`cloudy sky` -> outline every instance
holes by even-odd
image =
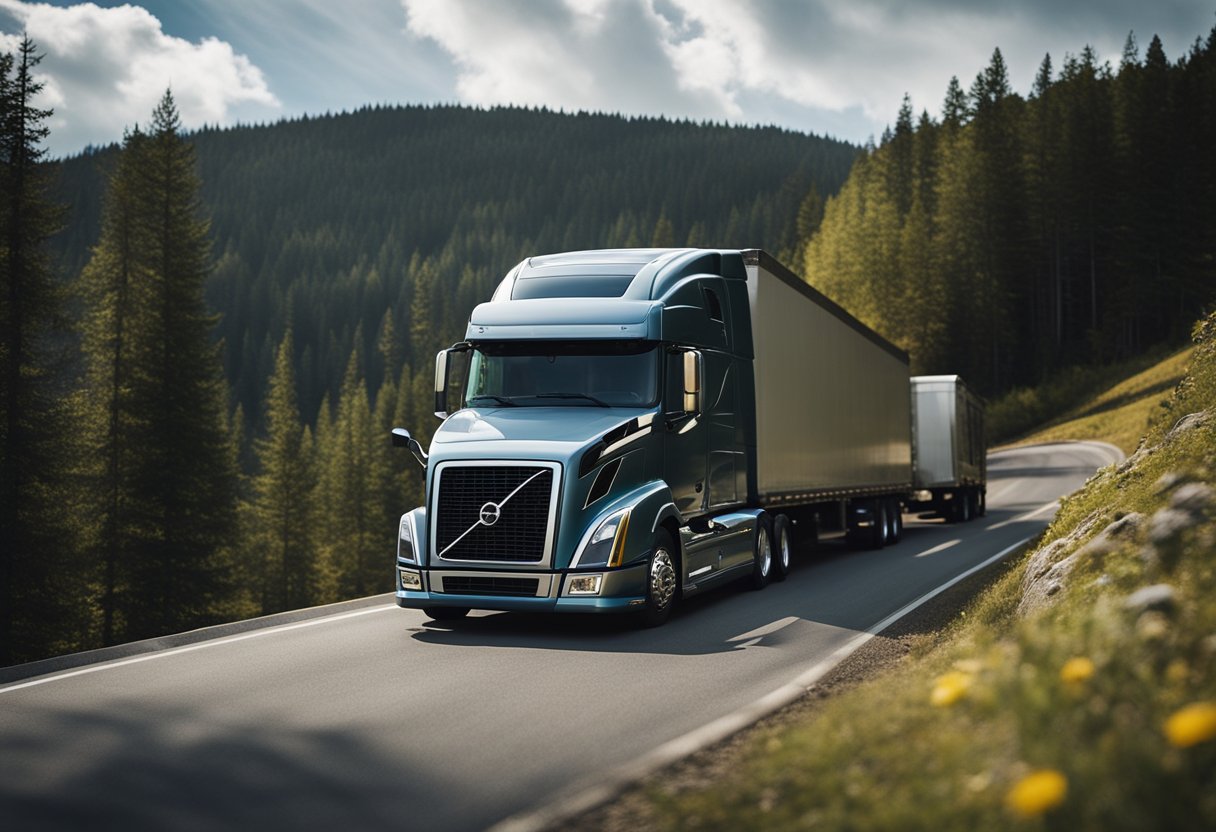
[[[1174,60],[1216,25],[1216,0],[188,0],[147,0],[141,3],[0,0],[0,49],[11,50],[25,30],[44,53],[44,103],[54,108],[50,149],[58,156],[120,139],[124,127],[145,121],[165,87],[172,87],[186,126],[270,121],[304,113],[337,112],[370,103],[514,104],[766,124],[861,142],[891,122],[906,91],[916,107],[937,114],[949,77],[959,75],[965,88],[999,46],[1017,89],[1025,93],[1045,52],[1056,61],[1088,44],[1115,64],[1130,30],[1143,46],[1157,33]]]

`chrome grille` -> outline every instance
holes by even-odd
[[[544,560],[549,524],[554,472],[552,468],[535,466],[452,466],[442,468],[438,489],[436,519],[436,553],[445,560],[535,563]],[[483,508],[489,504],[499,506],[497,518],[491,525],[482,522]]]

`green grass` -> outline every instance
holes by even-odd
[[[1216,702],[1216,525],[1210,500],[1173,526],[1165,509],[1186,489],[1216,478],[1216,314],[1201,327],[1188,374],[1158,413],[1139,453],[1124,465],[1105,469],[1065,502],[1043,539],[1043,548],[1058,540],[1050,563],[1083,549],[1110,523],[1135,511],[1147,518],[1138,531],[1107,546],[1090,545],[1046,608],[1019,615],[1030,555],[978,598],[943,632],[889,671],[831,700],[795,726],[756,733],[739,768],[697,789],[673,794],[655,787],[647,793],[658,825],[670,829],[1083,829],[1216,829],[1216,725],[1207,740],[1183,748],[1169,740],[1163,726],[1180,708],[1198,702]],[[1134,402],[1157,397],[1159,385],[1187,361],[1182,354],[1109,390],[1061,426],[1110,413],[1109,430],[1140,416],[1114,416]],[[1023,815],[1010,805],[1010,793],[1027,775],[1040,769],[1058,773],[1067,790],[1051,805]],[[1144,613],[1124,608],[1127,597],[1141,587],[1167,583],[1174,591],[1173,607]],[[1204,426],[1169,433],[1182,416],[1206,409],[1213,416]],[[1085,669],[1087,661],[1093,675],[1069,681],[1061,676],[1065,667]],[[957,697],[947,704],[931,703],[938,688]]]
[[[1109,396],[1111,389],[1142,373],[1148,373],[1153,381],[1137,392],[1146,395],[1167,392],[1181,376],[1179,372],[1171,380],[1156,373],[1157,368],[1179,355],[1161,350],[1155,350],[1132,359],[1108,365],[1063,368],[1034,387],[1015,389],[990,402],[987,408],[988,438],[994,445],[1024,441],[1029,434],[1071,418],[1097,414],[1098,398],[1106,397],[1101,404],[1119,407],[1129,402],[1113,402]],[[1142,421],[1133,427],[1132,443],[1137,440],[1147,426],[1147,421]],[[1101,421],[1093,425],[1093,430],[1102,430]]]
[[[1147,369],[1109,387],[1088,401],[1022,438],[1017,444],[1049,441],[1098,439],[1112,443],[1129,454],[1134,451],[1140,439],[1161,410],[1170,393],[1183,378],[1194,351],[1192,347],[1177,352]]]

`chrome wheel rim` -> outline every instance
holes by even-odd
[[[652,601],[657,609],[663,609],[670,603],[675,591],[675,570],[670,554],[663,548],[658,548],[653,555],[650,570],[650,592]]]
[[[781,564],[783,569],[788,569],[790,562],[790,547],[788,530],[780,536],[779,546],[780,552]]]
[[[766,528],[761,527],[758,534],[757,545],[760,557],[761,574],[767,576],[770,572],[772,561],[772,551],[767,530]]]

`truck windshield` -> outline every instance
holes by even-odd
[[[654,342],[546,342],[483,343],[475,345],[469,368],[466,403],[471,406],[543,406],[642,407],[655,405],[658,397],[659,350]]]

